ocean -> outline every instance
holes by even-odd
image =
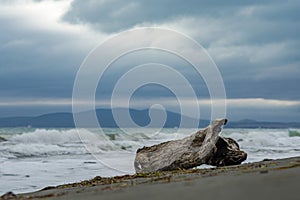
[[[174,128],[162,129],[159,131],[149,128],[130,129],[122,130],[114,128],[103,129],[105,134],[99,137],[103,139],[96,148],[100,151],[95,151],[92,155],[86,148],[95,143],[86,141],[83,144],[78,134],[76,129],[64,129],[50,128],[46,129],[28,128],[0,128],[0,195],[6,192],[11,191],[18,193],[29,192],[38,190],[48,186],[52,186],[84,180],[92,178],[96,176],[111,176],[127,174],[133,174],[134,170],[133,163],[136,150],[141,147],[155,144],[169,140],[182,138],[195,132],[195,130],[189,129],[183,129],[179,132]],[[260,161],[267,158],[272,159],[300,156],[300,129],[228,129],[224,128],[221,134],[225,137],[230,137],[236,140],[239,144],[241,149],[247,152],[248,156],[246,162]],[[96,129],[78,129],[81,135],[94,135],[100,132]],[[199,166],[202,167],[211,167],[209,166]]]

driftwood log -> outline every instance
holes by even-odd
[[[142,172],[165,171],[181,169],[187,169],[196,167],[202,164],[207,164],[215,166],[223,166],[240,164],[242,162],[247,159],[247,154],[239,149],[239,145],[232,139],[219,136],[223,125],[225,125],[227,121],[226,119],[216,119],[208,127],[180,140],[169,141],[149,147],[144,147],[137,150],[134,165],[137,173]]]

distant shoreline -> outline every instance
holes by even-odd
[[[76,127],[74,122],[73,113],[50,113],[48,114],[32,117],[14,117],[0,118],[0,128],[32,127],[33,128],[72,128]],[[237,121],[233,121],[229,119],[229,123],[224,128],[278,128],[300,128],[300,122],[273,122],[259,121],[247,119]],[[198,123],[198,128],[204,128],[210,124],[210,120],[205,119],[197,120],[186,116],[182,116],[178,113],[175,113],[167,110],[167,119],[164,125],[164,128],[175,128],[173,127],[191,128],[188,126],[184,127],[184,124],[181,124],[181,116],[187,124],[197,125]],[[114,119],[111,109],[96,109],[96,116],[98,117],[98,121],[102,128],[118,128],[118,126]],[[149,110],[140,110],[130,109],[131,116],[133,120],[138,126],[143,127],[149,124],[151,120],[149,117]],[[97,128],[98,124],[97,125],[86,122],[82,128]],[[90,117],[90,112],[83,112],[76,115],[82,115],[84,119]],[[129,129],[132,126],[128,126]]]
[[[183,170],[168,172],[160,172],[145,174],[138,174],[112,177],[108,178],[100,177],[76,183],[67,184],[54,187],[48,187],[36,192],[16,195],[10,194],[16,198],[25,199],[41,199],[45,198],[49,199],[113,199],[117,198],[128,199],[157,199],[200,198],[210,198],[235,199],[239,198],[254,199],[291,199],[299,197],[299,191],[298,186],[300,175],[300,157],[271,160],[265,160],[260,162],[250,163],[234,166],[221,167],[209,169],[199,169]]]

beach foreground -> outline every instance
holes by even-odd
[[[225,199],[298,199],[300,194],[299,186],[300,174],[300,157],[273,160],[266,160],[259,162],[243,164],[237,166],[221,167],[210,169],[179,170],[170,172],[159,172],[147,174],[140,174],[120,176],[108,178],[96,177],[93,179],[84,181],[77,183],[67,184],[54,187],[47,187],[42,190],[36,192],[16,195],[7,193],[0,198],[3,199],[78,199],[178,199],[190,199],[195,198],[200,199],[204,198]]]

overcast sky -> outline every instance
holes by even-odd
[[[81,64],[90,51],[106,39],[119,32],[133,28],[149,26],[163,27],[179,31],[192,37],[206,49],[218,67],[223,78],[228,100],[228,118],[235,120],[246,118],[271,121],[299,121],[300,113],[300,0],[271,0],[241,1],[231,0],[227,1],[181,0],[80,0],[0,0],[0,117],[22,115],[36,115],[52,112],[70,111],[73,85],[77,72]],[[173,101],[174,97],[165,89],[154,87],[148,87],[136,94],[141,99],[159,99],[164,103]],[[117,79],[122,70],[119,65],[113,70],[109,71],[105,88],[99,88],[98,96],[109,94],[113,87],[108,80]],[[191,74],[191,82],[194,88],[198,89],[205,86],[194,80]],[[123,62],[130,66],[134,59],[128,59]],[[147,51],[138,56],[147,60]],[[207,98],[207,93],[203,92],[198,98]],[[142,103],[137,103],[139,107],[143,107]],[[152,58],[157,53],[152,52]]]

